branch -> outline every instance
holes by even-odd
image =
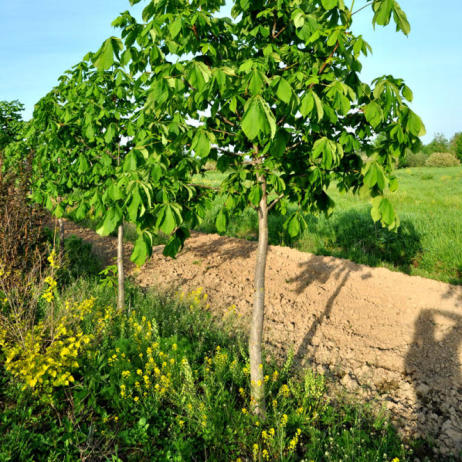
[[[209,129],[215,132],[220,133],[231,136],[236,136],[236,133],[232,133],[224,130],[216,129],[208,127],[208,129]]]
[[[187,186],[195,187],[205,189],[216,191],[220,191],[220,189],[216,187],[206,185],[202,184],[194,183],[188,183]]]
[[[334,48],[330,54],[326,59],[320,69],[318,73],[318,75],[321,75],[324,71],[328,64],[330,59],[331,59],[337,50],[339,46],[339,43],[338,40]],[[312,89],[315,84],[316,83],[312,83],[309,88]]]
[[[268,207],[268,213],[284,196],[284,194],[282,194],[277,197],[277,198],[272,201]]]
[[[236,125],[228,119],[226,117],[222,116],[224,122],[228,124],[229,125],[234,127]]]
[[[277,39],[282,32],[288,27],[286,26],[284,26],[274,37],[274,39]]]

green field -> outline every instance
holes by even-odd
[[[323,216],[307,216],[308,230],[296,239],[291,239],[283,228],[284,217],[274,215],[270,217],[270,243],[274,245],[286,245],[317,254],[337,256],[372,266],[383,266],[395,270],[462,285],[462,167],[448,168],[409,168],[396,171],[400,185],[398,191],[389,195],[401,219],[401,227],[397,233],[390,232],[373,223],[369,212],[370,206],[367,198],[340,193],[333,186],[329,193],[336,203],[335,213],[328,219]],[[255,211],[249,209],[240,216],[233,218],[227,234],[240,238],[257,239],[257,219]],[[216,232],[215,217],[224,202],[218,198],[199,229],[205,232]],[[222,175],[216,172],[208,172],[202,180],[210,184],[218,184]]]

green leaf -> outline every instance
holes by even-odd
[[[296,28],[299,28],[303,26],[305,22],[305,16],[304,12],[300,9],[296,9],[292,14],[292,21],[293,21]]]
[[[178,216],[176,212],[171,205],[165,205],[160,208],[159,215],[156,224],[157,228],[165,234],[170,235],[175,229],[179,223],[178,220]]]
[[[114,54],[118,54],[118,52],[124,48],[122,42],[119,38],[111,37],[105,41],[98,52],[96,53],[94,63],[95,67],[100,71],[107,70],[113,65],[114,61]]]
[[[192,87],[200,91],[205,87],[206,83],[210,81],[211,75],[211,71],[203,62],[197,61],[192,61],[189,72],[187,76],[188,81]]]
[[[364,112],[366,119],[371,125],[374,129],[375,128],[382,122],[383,118],[383,112],[380,106],[375,101],[371,101],[364,109]]]
[[[413,93],[409,87],[405,85],[404,85],[402,89],[402,94],[404,98],[410,102],[414,101],[413,100]]]
[[[289,104],[293,95],[293,90],[291,86],[287,81],[286,79],[282,78],[280,78],[277,87],[276,96],[282,101],[287,104]]]
[[[197,131],[192,143],[192,148],[198,156],[202,157],[206,157],[209,153],[211,149],[210,141],[206,133],[202,130],[197,130]]]
[[[364,177],[363,183],[370,188],[373,188],[377,183],[377,176],[378,176],[376,163],[374,162],[373,162],[368,165],[367,171]]]
[[[373,19],[373,25],[378,24],[384,26],[390,23],[391,14],[394,6],[394,0],[374,0],[373,4],[373,8],[375,12]]]
[[[396,29],[397,31],[401,30],[405,35],[409,35],[411,28],[411,27],[408,20],[406,15],[399,5],[395,0],[394,2],[393,11],[393,15],[396,25]]]
[[[257,96],[249,100],[246,111],[242,119],[241,124],[243,130],[245,134],[251,141],[261,134],[265,135],[269,135],[274,138],[276,131],[276,120],[268,104],[259,96]]]
[[[254,185],[251,189],[248,197],[251,204],[255,205],[253,206],[258,206],[262,197],[262,191],[260,185]]]
[[[307,117],[309,113],[310,114],[314,107],[315,101],[314,103],[314,98],[312,93],[311,91],[306,93],[305,94],[301,100],[301,104],[299,110],[303,117]]]
[[[104,139],[106,143],[107,144],[111,143],[115,135],[116,129],[116,128],[114,123],[110,123],[108,127],[105,134]]]
[[[318,117],[318,121],[320,121],[323,119],[324,115],[324,111],[322,103],[320,99],[316,93],[314,92],[312,92],[315,103],[317,110]]]
[[[227,223],[228,221],[227,214],[222,210],[221,209],[217,216],[216,221],[216,226],[217,230],[220,234],[225,232],[227,228]]]
[[[407,121],[406,126],[407,131],[414,135],[415,136],[420,136],[418,137],[425,135],[426,132],[425,127],[422,121],[419,116],[409,109]]]
[[[96,231],[99,235],[107,236],[113,232],[122,221],[122,213],[119,207],[111,207],[106,213],[103,223]]]
[[[181,17],[177,17],[177,19],[171,23],[168,27],[171,35],[173,39],[176,37],[181,30],[182,26],[182,22]]]
[[[150,238],[144,233],[137,237],[137,239],[134,246],[132,254],[130,258],[137,266],[143,265],[152,252],[152,244]]]
[[[338,0],[321,0],[321,2],[323,6],[326,10],[330,10],[337,6],[338,4]]]
[[[294,214],[286,221],[285,226],[290,236],[290,237],[294,238],[299,235],[301,227],[300,222],[299,216],[296,214]]]
[[[169,240],[165,246],[163,251],[163,255],[168,257],[175,258],[179,251],[181,251],[184,246],[184,243],[189,234],[188,230],[183,228],[179,228],[175,233]]]
[[[132,197],[130,203],[130,204],[127,208],[128,215],[129,219],[133,224],[137,223],[138,211],[139,208],[142,203],[142,199],[138,187],[135,187],[133,191],[132,192]]]
[[[385,224],[389,226],[393,224],[395,220],[395,212],[393,207],[391,203],[387,198],[383,198],[381,201],[379,208],[381,215],[382,220]]]

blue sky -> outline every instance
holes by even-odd
[[[372,29],[370,9],[359,13],[353,29],[355,33],[363,35],[373,48],[373,55],[363,60],[363,79],[369,81],[376,76],[388,74],[403,78],[414,92],[413,109],[422,117],[427,128],[427,136],[423,139],[428,142],[437,131],[450,137],[457,131],[462,131],[462,2],[458,0],[400,0],[401,5],[408,15],[412,28],[409,38],[395,32],[394,27]],[[116,32],[109,25],[120,12],[130,8],[128,0],[84,0],[74,1],[52,0],[0,0],[0,61],[2,69],[0,73],[0,100],[18,99],[26,105],[25,118],[31,117],[34,104],[56,84],[59,75],[76,63],[89,51],[95,51],[104,39]],[[361,5],[365,0],[357,0],[356,4]],[[140,10],[139,4],[134,11]]]

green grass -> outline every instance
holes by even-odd
[[[283,366],[265,361],[267,414],[264,421],[250,413],[248,362],[246,343],[232,320],[218,322],[204,307],[202,294],[197,291],[183,300],[128,285],[126,312],[117,313],[109,307],[115,304],[115,289],[101,285],[96,274],[97,262],[90,277],[81,274],[79,263],[70,256],[64,286],[53,305],[43,311],[44,326],[66,326],[67,332],[64,338],[77,338],[79,330],[93,338],[81,350],[71,371],[74,380],[66,386],[57,386],[47,391],[38,384],[34,390],[22,387],[21,372],[13,378],[3,366],[3,357],[16,347],[13,363],[25,359],[26,366],[48,364],[42,357],[56,341],[46,327],[35,340],[36,350],[22,347],[20,342],[5,341],[0,350],[0,460],[7,462],[32,460],[43,461],[103,460],[122,461],[235,461],[239,458],[243,461],[335,461],[383,462],[398,457],[401,462],[409,461],[421,451],[429,456],[428,447],[403,444],[385,415],[364,404],[342,396],[331,397],[327,379],[308,370],[300,374],[292,369],[290,356]],[[95,297],[90,311],[83,310],[81,302]],[[74,239],[68,249],[73,254],[79,245]],[[58,349],[58,362],[67,354]]]
[[[422,276],[456,284],[462,284],[462,167],[447,168],[408,168],[397,171],[400,186],[398,192],[388,194],[401,219],[401,227],[397,233],[389,232],[371,221],[369,199],[341,193],[333,186],[329,192],[336,203],[335,211],[331,217],[307,215],[308,229],[298,239],[291,239],[283,228],[284,217],[272,215],[269,221],[270,244],[284,245],[321,255],[332,255],[372,266],[382,266],[409,274]],[[241,215],[232,219],[227,234],[238,238],[257,239],[257,218],[254,210],[248,209]],[[218,198],[199,229],[205,232],[216,232],[215,218],[223,203]],[[223,175],[217,172],[208,172],[202,181],[212,186],[218,184]]]

